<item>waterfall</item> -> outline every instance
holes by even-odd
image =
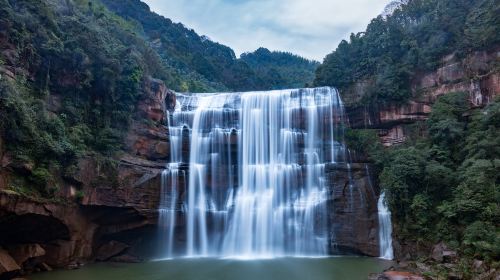
[[[380,254],[380,258],[391,260],[393,259],[392,234],[391,213],[386,204],[385,199],[385,193],[382,192],[380,195],[377,206],[378,210],[379,230],[379,238]]]
[[[179,180],[184,173],[184,171],[179,169],[182,162],[181,148],[182,140],[182,128],[170,126],[170,121],[167,116],[167,122],[169,126],[170,156],[171,162],[167,164],[166,168],[161,174],[161,184],[160,195],[159,216],[160,256],[163,258],[172,258],[174,255],[173,249],[174,245],[176,219],[177,215],[178,190],[182,188],[181,183]],[[161,248],[167,248],[165,250]]]
[[[192,94],[177,94],[177,107],[168,120],[172,154],[162,185],[162,194],[160,205],[160,225],[167,224],[165,251],[169,252],[166,256],[261,258],[285,256],[326,256],[330,240],[327,222],[327,210],[328,190],[325,173],[325,164],[345,163],[347,158],[343,138],[345,120],[343,104],[336,89],[323,86],[323,88],[234,93]],[[174,179],[183,163],[187,166],[185,186],[180,186],[181,180]],[[184,235],[185,244],[173,253],[174,241],[179,233]],[[185,230],[181,233],[173,229],[176,225],[176,219],[184,219]],[[189,147],[184,147],[183,132],[189,133]],[[175,193],[174,190],[186,190],[185,194]],[[163,195],[166,190],[170,190],[168,195]]]

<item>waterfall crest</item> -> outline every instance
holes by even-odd
[[[347,158],[343,137],[345,123],[344,108],[337,90],[329,87],[309,89],[282,90],[263,92],[198,94],[178,94],[176,110],[169,115],[171,159],[162,178],[162,194],[160,206],[160,225],[165,225],[166,247],[166,257],[181,256],[193,257],[206,256],[250,258],[262,258],[282,256],[327,256],[330,239],[327,221],[327,208],[328,190],[325,175],[325,164],[345,163]],[[179,219],[183,219],[184,232],[177,233],[174,228]],[[176,238],[186,242],[174,246]],[[180,175],[188,181],[173,178]]]

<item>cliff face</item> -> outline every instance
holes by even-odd
[[[462,59],[457,58],[454,54],[442,58],[441,67],[434,71],[417,75],[412,79],[411,87],[414,97],[404,105],[390,104],[371,104],[364,106],[358,106],[361,99],[367,92],[371,84],[370,80],[359,81],[343,93],[347,106],[347,112],[352,128],[366,128],[379,129],[379,135],[384,145],[389,146],[401,143],[406,140],[408,132],[404,125],[419,121],[426,120],[431,110],[431,106],[439,96],[452,92],[468,92],[468,100],[472,107],[481,107],[491,102],[496,96],[500,95],[500,74],[498,70],[500,51],[484,52],[474,52],[474,53]]]
[[[16,166],[8,153],[2,153],[2,166],[0,175],[0,244],[4,260],[9,260],[12,256],[16,265],[0,265],[0,274],[13,275],[23,272],[46,270],[52,267],[71,267],[95,259],[101,260],[134,261],[140,260],[142,256],[137,248],[144,246],[143,240],[152,232],[157,221],[157,211],[160,182],[159,175],[164,168],[169,151],[168,146],[167,127],[162,124],[166,113],[165,99],[168,107],[175,103],[175,97],[160,80],[148,79],[144,84],[137,111],[138,121],[134,121],[131,125],[125,141],[125,149],[119,157],[113,159],[85,156],[79,159],[77,169],[72,175],[59,179],[62,186],[52,200],[30,198],[8,190],[15,173],[19,175],[21,169],[27,174],[31,171],[29,166]],[[30,249],[36,247],[36,254]]]
[[[331,164],[326,167],[330,196],[328,203],[328,222],[330,230],[330,254],[358,254],[372,256],[379,256],[378,231],[378,214],[377,209],[378,187],[372,184],[369,171],[370,165],[360,162],[342,166]]]
[[[2,268],[10,275],[59,267],[73,267],[89,261],[138,261],[147,256],[140,251],[154,243],[160,194],[160,174],[165,168],[170,152],[168,129],[164,122],[167,112],[175,108],[176,98],[174,93],[168,90],[161,81],[149,78],[144,83],[140,100],[137,105],[136,116],[124,140],[124,149],[118,157],[111,159],[89,156],[80,157],[75,173],[59,179],[62,185],[54,200],[32,199],[8,190],[13,173],[30,172],[30,166],[15,166],[8,153],[2,155],[2,166],[0,180],[0,228],[7,229],[0,232],[0,244],[5,259],[13,259],[15,264]],[[348,253],[378,256],[377,187],[371,185],[367,164],[361,162],[348,165],[328,165],[326,169],[330,193],[328,202],[329,214],[327,218],[330,226],[330,250],[331,254]],[[231,138],[233,149],[236,154],[236,139]],[[182,151],[188,159],[189,148]],[[188,137],[182,146],[189,147]],[[184,190],[178,190],[179,195],[184,196]],[[184,226],[181,222],[178,230],[182,231]],[[13,258],[20,255],[24,257]]]

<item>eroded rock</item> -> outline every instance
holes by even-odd
[[[379,278],[379,280],[424,280],[424,278],[423,277],[409,272],[393,271],[387,271],[382,274],[382,278]]]
[[[21,269],[19,265],[16,262],[9,254],[7,250],[0,248],[0,277],[8,277],[8,275],[14,276],[16,272],[20,270]]]
[[[44,249],[38,244],[20,244],[22,245],[17,245],[7,246],[7,248],[10,254],[14,259],[17,263],[21,265],[29,259],[37,257],[44,256],[46,253]]]
[[[444,242],[439,242],[441,243],[436,244],[433,248],[431,256],[432,259],[438,262],[453,262],[457,259],[457,255],[456,251],[449,249]]]
[[[343,253],[358,254],[373,256],[379,256],[378,235],[377,194],[371,183],[371,179],[367,171],[368,165],[361,163],[353,163],[349,165],[328,164],[325,169],[331,195],[328,204],[329,209],[328,214],[328,223],[330,227],[332,242],[330,250],[333,254]],[[352,178],[353,185],[349,184]]]
[[[103,245],[97,250],[96,259],[96,260],[101,261],[105,261],[124,252],[126,249],[130,247],[129,245],[116,241],[113,240]]]
[[[374,83],[370,79],[357,82],[343,92],[343,98],[346,105],[346,111],[352,128],[368,128],[381,130],[381,138],[385,146],[401,144],[406,140],[405,130],[400,128],[404,125],[427,119],[431,111],[431,107],[438,97],[453,92],[464,92],[468,94],[468,101],[472,107],[482,107],[492,102],[496,96],[500,96],[500,75],[493,65],[499,60],[497,51],[487,52],[475,52],[461,60],[454,54],[449,55],[443,58],[441,67],[431,72],[414,75],[411,85],[413,96],[406,104],[381,104],[375,103],[363,106],[359,106],[361,99],[369,93]]]

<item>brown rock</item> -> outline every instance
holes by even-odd
[[[166,142],[157,142],[155,146],[155,156],[159,158],[166,158],[169,154],[169,149],[170,147],[168,143]]]
[[[144,88],[144,92],[142,100],[138,103],[139,114],[143,117],[156,122],[161,122],[166,115],[165,106],[165,101],[169,95],[168,101],[170,103],[166,106],[170,107],[172,102],[175,103],[175,98],[169,97],[174,93],[168,91],[164,83],[160,80],[148,78],[145,83]]]
[[[151,126],[147,124],[139,122],[133,122],[127,135],[126,142],[127,149],[130,154],[139,156],[151,160],[166,160],[168,157],[170,152],[170,148],[168,140],[168,131],[167,127],[161,125]]]
[[[424,278],[418,275],[413,274],[408,272],[394,271],[387,271],[382,274],[385,278],[382,279],[393,280],[424,280]]]
[[[104,261],[108,260],[113,257],[118,255],[123,252],[128,248],[130,247],[129,245],[116,241],[113,240],[103,245],[98,249],[96,257],[96,260],[100,261]]]
[[[474,275],[473,280],[500,280],[500,271],[498,271],[494,269],[490,269],[489,271],[476,275]]]
[[[61,267],[74,260],[89,258],[92,252],[92,242],[96,226],[83,214],[81,209],[76,204],[57,204],[46,202],[34,201],[24,197],[18,196],[3,192],[0,192],[0,229],[0,239],[9,244],[39,244],[45,251],[45,255],[38,257],[44,262],[55,267]],[[19,258],[22,259],[30,255],[36,256],[41,254],[42,250],[36,246],[28,246],[28,254],[19,253]]]
[[[451,263],[456,261],[458,256],[456,251],[452,250],[445,250],[443,253],[443,258],[444,262]]]
[[[355,83],[343,92],[343,98],[346,105],[346,111],[352,128],[370,128],[381,129],[381,138],[385,146],[399,144],[405,141],[406,137],[400,127],[404,125],[426,120],[429,115],[431,106],[439,96],[453,92],[463,92],[468,93],[468,101],[472,107],[481,107],[493,102],[496,96],[500,96],[500,75],[493,66],[498,59],[498,52],[475,52],[462,60],[453,53],[441,59],[442,66],[436,70],[414,76],[411,86],[413,97],[406,105],[386,104],[372,104],[361,106],[357,105],[362,97],[369,93],[371,88],[370,80],[361,80]]]
[[[96,159],[89,156],[81,158],[73,174],[65,174],[61,181],[61,197],[71,198],[65,204],[32,200],[3,190],[8,185],[11,174],[29,174],[33,167],[30,163],[15,162],[11,155],[6,154],[0,140],[0,165],[6,168],[0,168],[0,236],[3,244],[20,244],[9,248],[14,258],[8,255],[15,265],[10,265],[3,253],[2,259],[10,269],[20,269],[14,259],[24,264],[23,270],[48,270],[52,267],[78,267],[99,254],[94,251],[94,245],[109,239],[109,235],[131,230],[150,229],[157,221],[160,186],[160,175],[169,156],[168,128],[162,124],[167,114],[167,110],[173,110],[176,105],[176,95],[167,89],[162,81],[149,78],[144,84],[143,93],[137,107],[137,115],[148,120],[135,122],[130,128],[126,144],[127,149],[121,158],[116,158],[117,164],[110,167],[99,164]],[[101,248],[99,259],[107,259],[114,257],[120,261],[134,262],[141,259],[136,257],[127,255],[119,256],[129,246],[121,244],[108,244]],[[50,110],[58,112],[60,105],[59,97],[51,95],[47,101]],[[60,77],[62,83],[69,84],[74,82],[72,75],[64,75]],[[74,199],[78,191],[82,191],[84,195],[78,205]],[[136,237],[130,236],[131,244],[137,244],[132,241]],[[108,256],[104,255],[103,251],[108,251]]]
[[[377,196],[370,181],[371,179],[366,171],[367,165],[360,163],[351,163],[350,168],[346,165],[338,164],[326,164],[325,171],[328,185],[331,186],[329,192],[331,195],[327,203],[328,213],[327,219],[332,226],[330,236],[336,236],[332,241],[330,253],[335,254],[343,253],[358,254],[373,256],[379,256],[378,233]],[[352,188],[349,186],[350,176],[353,180]],[[352,189],[353,195],[349,194]]]
[[[140,258],[129,254],[126,254],[122,255],[116,256],[110,259],[110,261],[114,262],[131,263],[138,263],[144,261]]]
[[[483,261],[475,259],[473,262],[473,268],[476,273],[484,273],[486,270],[486,266],[485,266]]]
[[[433,261],[442,262],[443,260],[443,252],[446,248],[446,246],[442,241],[434,246],[431,255],[431,259],[435,260]]]
[[[11,273],[20,270],[20,267],[15,261],[9,254],[5,249],[0,248],[0,276],[5,273]]]
[[[437,70],[438,78],[441,83],[447,83],[463,79],[465,76],[465,72],[463,68],[461,63],[453,63],[440,68]]]
[[[370,274],[368,278],[368,280],[424,280],[424,278],[418,275],[407,272],[401,271],[386,271],[384,272],[379,274],[375,273]]]
[[[39,267],[41,271],[51,271],[53,270],[52,267],[51,267],[45,263],[41,262],[43,263],[38,264],[38,268]]]
[[[456,260],[457,256],[457,255],[456,251],[450,250],[443,241],[434,246],[432,251],[431,258],[432,259],[438,262],[452,262]]]
[[[419,271],[421,273],[426,273],[431,271],[431,268],[427,265],[424,263],[420,262],[416,262],[416,266],[418,270],[416,271]]]
[[[39,244],[24,244],[20,245],[8,246],[7,248],[10,254],[18,264],[22,264],[29,259],[37,257],[44,256],[46,252],[45,251]]]

